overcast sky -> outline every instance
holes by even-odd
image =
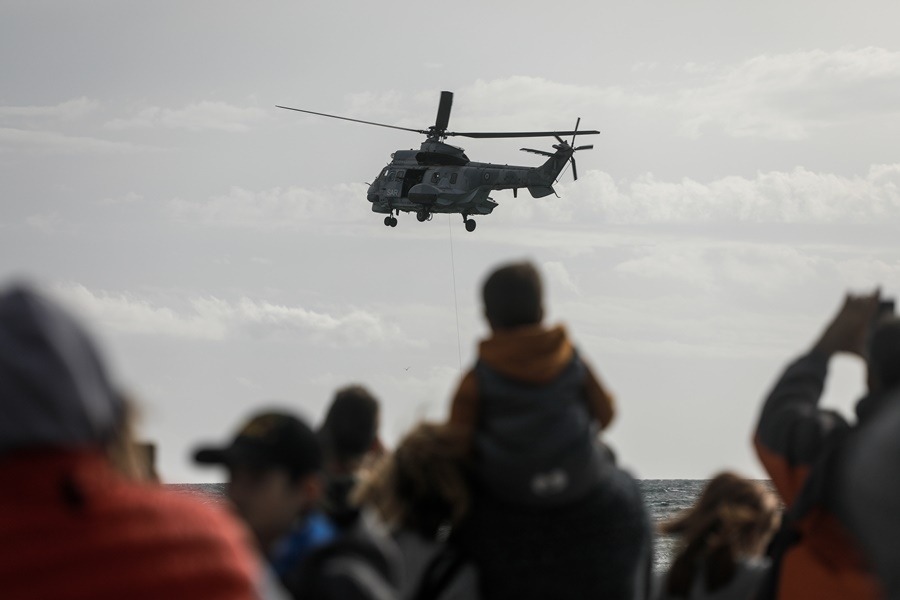
[[[223,474],[194,468],[188,454],[199,441],[226,440],[250,410],[287,405],[317,422],[337,386],[362,382],[383,400],[384,437],[392,443],[419,418],[443,418],[461,369],[472,364],[477,341],[487,335],[478,300],[480,282],[493,265],[526,257],[538,263],[547,281],[550,322],[563,322],[621,403],[610,437],[623,463],[641,478],[703,478],[725,467],[761,477],[750,446],[751,428],[763,397],[785,362],[808,347],[847,289],[900,291],[900,155],[900,4],[893,2],[648,2],[237,2],[3,1],[0,16],[0,277],[37,280],[85,317],[101,340],[118,379],[142,405],[141,434],[159,443],[161,474],[170,482],[219,480]],[[365,199],[366,187],[396,150],[418,147],[420,135],[280,111],[276,103],[416,128],[432,125],[441,89],[455,91],[450,130],[569,129],[580,116],[583,128],[601,129],[593,150],[578,153],[579,181],[564,172],[556,198],[496,192],[497,209],[468,234],[458,215],[421,223],[403,214],[396,228],[386,228]],[[476,161],[538,166],[542,158],[517,151],[522,145],[550,149],[548,140],[454,140]],[[863,368],[849,358],[838,361],[825,401],[847,412],[863,390]]]

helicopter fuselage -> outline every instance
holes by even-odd
[[[560,149],[540,167],[532,167],[473,162],[468,161],[461,149],[438,142],[425,142],[420,150],[397,151],[392,156],[392,161],[378,175],[369,188],[367,195],[374,212],[388,214],[397,211],[424,213],[458,213],[464,215],[489,215],[498,204],[488,196],[494,190],[527,188],[533,197],[543,197],[554,193],[552,184],[571,155],[570,148]]]

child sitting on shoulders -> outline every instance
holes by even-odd
[[[477,363],[461,380],[452,402],[449,424],[468,437],[479,482],[495,498],[513,503],[536,506],[555,506],[575,501],[589,493],[602,479],[604,466],[612,463],[610,452],[597,440],[597,433],[609,425],[615,413],[614,399],[576,350],[562,325],[547,327],[542,324],[544,314],[540,275],[531,263],[523,262],[499,267],[486,280],[483,289],[485,315],[493,334],[480,343]]]

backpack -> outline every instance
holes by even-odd
[[[335,541],[317,549],[305,559],[291,572],[284,576],[283,581],[286,588],[296,600],[394,600],[398,598],[399,574],[396,558],[390,555],[382,542],[367,532],[354,531],[338,537]]]
[[[452,544],[448,543],[430,561],[415,592],[410,600],[436,600],[468,562],[462,551]]]

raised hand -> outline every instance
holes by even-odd
[[[864,295],[857,295],[847,294],[843,305],[824,331],[816,343],[814,349],[829,356],[838,352],[845,352],[864,357],[866,340],[872,321],[878,309],[880,298],[880,289],[876,289],[872,294]]]

